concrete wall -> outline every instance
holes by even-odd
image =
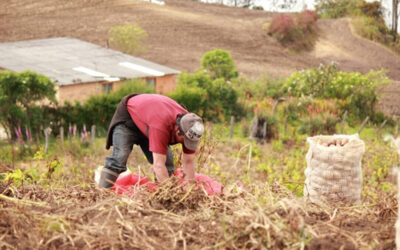
[[[59,104],[63,105],[66,100],[73,104],[76,101],[85,102],[91,95],[98,95],[103,94],[103,85],[110,84],[113,92],[124,85],[124,81],[120,81],[118,82],[104,82],[84,83],[69,85],[57,86],[57,94],[56,96]],[[161,94],[166,94],[173,91],[175,89],[175,85],[176,75],[166,75],[161,77],[147,78],[144,80],[150,80],[154,79],[155,92]]]
[[[63,105],[65,101],[68,101],[73,104],[76,101],[80,101],[82,102],[89,98],[90,96],[94,95],[98,95],[102,93],[102,84],[98,82],[94,82],[96,83],[83,83],[70,85],[66,85],[58,86],[57,97],[59,104]]]
[[[7,135],[4,128],[1,126],[0,127],[0,140],[2,140],[7,139]]]
[[[167,75],[160,77],[156,77],[155,84],[155,89],[156,93],[162,94],[166,94],[175,90],[176,82],[176,75],[170,74],[172,75]]]

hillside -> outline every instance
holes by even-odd
[[[396,80],[400,80],[399,56],[372,42],[353,35],[346,19],[336,20],[318,20],[320,38],[313,51],[296,54],[286,50],[272,38],[266,35],[262,28],[263,23],[268,22],[275,13],[213,5],[209,5],[191,1],[169,1],[163,6],[132,0],[118,0],[114,1],[98,0],[73,0],[69,1],[55,0],[7,0],[0,3],[0,42],[6,42],[31,39],[66,36],[80,39],[103,46],[107,46],[108,29],[112,26],[129,23],[137,23],[149,33],[147,43],[148,51],[138,56],[187,72],[193,72],[199,67],[201,56],[207,51],[217,48],[225,49],[231,52],[240,72],[248,77],[257,78],[265,74],[275,77],[287,75],[294,71],[333,61],[338,62],[341,70],[366,72],[372,69],[386,68],[390,77]]]

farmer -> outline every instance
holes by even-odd
[[[99,184],[101,187],[108,188],[112,187],[119,174],[127,169],[126,165],[128,157],[132,150],[134,144],[140,146],[149,163],[153,164],[153,168],[155,175],[157,181],[162,182],[168,179],[175,171],[173,156],[170,146],[178,143],[182,143],[183,153],[183,169],[185,177],[187,181],[193,181],[195,177],[194,162],[194,154],[204,130],[203,120],[194,113],[190,113],[173,100],[165,96],[156,94],[132,94],[122,98],[116,110],[109,126],[107,138],[106,149],[113,145],[113,150],[111,155],[105,159],[105,165],[102,170]]]

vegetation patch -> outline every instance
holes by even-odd
[[[269,35],[276,38],[283,46],[287,47],[296,51],[307,50],[311,50],[313,47],[317,38],[317,31],[316,22],[318,19],[318,15],[313,11],[306,10],[296,15],[284,14],[280,14],[274,17],[269,25],[266,25],[268,34]]]
[[[400,44],[399,35],[395,31],[388,28],[385,23],[382,14],[381,5],[378,1],[372,2],[366,2],[363,0],[319,0],[316,8],[318,13],[324,18],[339,18],[348,16],[352,17],[352,24],[355,30],[360,36],[385,45],[398,52],[400,51]]]
[[[148,48],[144,44],[148,36],[147,32],[137,24],[127,24],[125,25],[121,25],[115,26],[110,28],[108,32],[109,33],[109,37],[108,41],[111,45],[124,53],[131,54],[135,54],[135,55],[146,52]]]
[[[319,205],[309,203],[301,198],[303,190],[306,146],[303,137],[297,135],[295,139],[302,142],[289,149],[278,146],[280,140],[272,140],[272,146],[251,144],[244,138],[232,140],[218,136],[216,126],[206,141],[201,141],[201,158],[196,158],[201,172],[207,174],[225,185],[222,196],[208,196],[200,189],[183,190],[172,180],[154,193],[148,193],[146,189],[137,189],[132,197],[121,196],[107,190],[94,187],[92,171],[104,156],[104,152],[94,158],[71,157],[55,151],[62,165],[51,160],[34,166],[38,173],[36,181],[28,181],[28,175],[12,175],[23,182],[17,182],[10,178],[0,181],[0,231],[2,235],[1,247],[12,248],[71,249],[86,248],[156,248],[162,249],[181,248],[225,248],[316,249],[333,247],[351,249],[394,248],[394,224],[397,216],[396,209],[397,204],[396,197],[397,190],[390,180],[390,169],[397,161],[394,150],[377,137],[362,133],[368,149],[363,160],[363,182],[362,205],[349,207]],[[56,166],[57,170],[51,178],[46,174],[49,170],[48,166]],[[6,175],[19,172],[0,169]],[[136,160],[131,170],[136,171]]]

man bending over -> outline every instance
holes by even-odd
[[[113,150],[110,156],[105,158],[105,165],[102,170],[99,184],[101,187],[108,188],[112,187],[119,174],[127,169],[126,166],[127,160],[135,144],[140,146],[149,163],[153,164],[153,168],[157,181],[163,182],[174,174],[175,169],[172,152],[170,146],[178,143],[182,143],[183,155],[183,169],[185,177],[187,181],[193,181],[195,177],[194,162],[194,154],[196,150],[200,139],[204,131],[204,127],[202,119],[194,113],[190,113],[176,102],[166,96],[155,94],[133,94],[123,97],[116,110],[109,126],[107,138],[106,150],[113,146]]]

